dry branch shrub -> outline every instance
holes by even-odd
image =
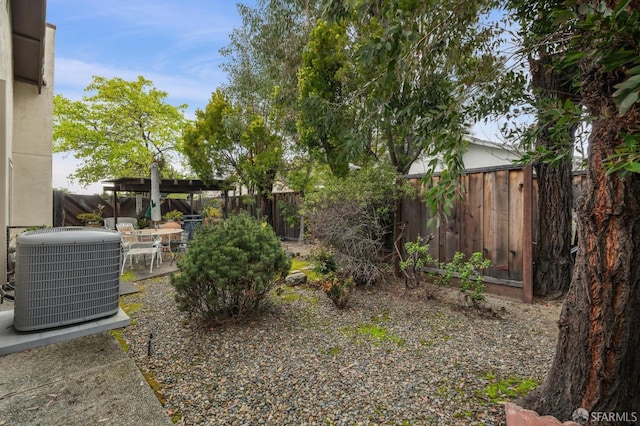
[[[353,171],[345,178],[341,179],[333,177],[328,178],[323,187],[306,196],[303,207],[312,235],[332,252],[340,273],[346,276],[352,276],[357,285],[371,285],[382,281],[390,271],[390,266],[384,259],[384,248],[393,230],[393,214],[396,197],[402,195],[396,184],[396,176],[393,170],[380,166]]]

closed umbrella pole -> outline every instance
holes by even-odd
[[[160,186],[160,179],[158,167],[157,162],[154,160],[151,165],[150,172],[151,170],[151,222],[159,222],[161,219],[160,192],[159,188]]]

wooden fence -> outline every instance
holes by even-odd
[[[284,193],[273,193],[273,199],[269,205],[265,205],[264,200],[258,196],[232,196],[228,197],[228,210],[229,214],[236,214],[241,211],[247,211],[250,215],[263,217],[268,215],[268,211],[271,210],[273,217],[273,227],[276,234],[281,238],[289,240],[297,240],[300,235],[300,221],[298,213],[300,202],[300,193],[286,192]]]
[[[285,239],[295,240],[299,238],[300,228],[299,219],[297,215],[300,198],[299,193],[275,193],[273,203],[269,206],[263,206],[261,197],[236,196],[228,198],[227,213],[232,214],[237,213],[242,210],[246,210],[253,216],[264,216],[268,208],[273,209],[273,228],[278,236]],[[76,218],[78,214],[97,210],[99,206],[103,206],[103,217],[113,217],[113,202],[109,199],[105,199],[98,195],[90,195],[70,194],[59,191],[54,191],[54,215],[53,222],[54,226],[79,226],[83,224]],[[143,217],[150,201],[146,196],[141,199],[142,210],[136,213],[136,197],[119,197],[118,202],[119,208],[118,217]],[[171,210],[176,209],[181,211],[185,214],[191,214],[191,207],[188,200],[176,199],[167,199],[161,206],[162,215]],[[196,211],[201,209],[197,201]]]
[[[419,235],[423,237],[431,236],[430,253],[433,258],[443,262],[451,260],[456,252],[462,252],[467,257],[476,251],[491,260],[491,266],[483,271],[483,277],[489,291],[514,297],[527,301],[532,299],[532,278],[533,252],[538,233],[537,226],[537,183],[530,168],[508,166],[470,171],[460,181],[464,190],[464,196],[455,202],[451,214],[437,227],[429,222],[432,216],[423,200],[405,198],[402,203],[402,223],[404,228],[402,242],[415,241]],[[586,178],[585,173],[577,173],[573,177],[574,199],[580,191]],[[408,180],[415,186],[421,185],[421,176],[411,176]]]
[[[70,194],[59,191],[54,191],[53,226],[81,226],[82,222],[75,217],[81,213],[94,211],[98,210],[99,206],[103,206],[102,211],[103,217],[113,217],[114,210],[112,200],[108,198],[106,199],[98,195],[92,195]],[[118,217],[134,217],[139,218],[144,216],[151,200],[145,197],[141,198],[141,211],[136,211],[136,197],[119,197],[118,202]],[[182,211],[185,214],[190,214],[191,208],[188,200],[176,199],[167,199],[161,206],[161,214],[163,215],[169,211],[174,209]]]

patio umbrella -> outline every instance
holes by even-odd
[[[158,167],[157,162],[154,160],[151,165],[150,172],[151,170],[151,220],[154,222],[159,222],[161,219],[160,192],[159,188],[160,186],[160,179]]]

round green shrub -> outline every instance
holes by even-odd
[[[243,213],[217,224],[201,227],[190,244],[186,255],[179,260],[178,265],[181,272],[171,277],[171,281],[176,290],[176,299],[179,309],[188,313],[189,317],[199,317],[207,321],[219,321],[228,317],[241,318],[257,311],[261,302],[272,287],[276,279],[286,275],[292,263],[282,248],[279,240],[269,225],[260,222]]]

